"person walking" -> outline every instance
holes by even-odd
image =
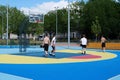
[[[103,35],[101,38],[101,43],[102,51],[105,52],[106,44],[106,39]]]
[[[87,41],[87,39],[84,34],[80,40],[81,43],[80,44],[82,48],[82,54],[86,54]]]
[[[48,55],[55,57],[55,53],[56,47],[55,48],[56,40],[56,36],[57,35],[53,34],[53,39],[52,37],[51,45],[52,49],[50,54]]]
[[[43,42],[45,55],[42,56],[47,57],[48,57],[48,52],[50,41],[48,34],[46,32]]]

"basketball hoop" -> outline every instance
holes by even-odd
[[[30,14],[29,17],[29,22],[32,23],[43,23],[43,17],[44,19],[43,14],[36,14],[38,15],[34,14]]]

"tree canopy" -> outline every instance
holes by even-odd
[[[105,36],[108,38],[112,39],[116,39],[120,38],[120,2],[116,2],[115,0],[90,0],[86,3],[82,0],[81,1],[77,1],[73,3],[70,4],[70,31],[73,32],[77,32],[80,34],[84,33],[85,34],[86,34],[88,38],[92,39],[95,37],[92,35],[96,34],[100,34],[98,36],[104,35]],[[28,26],[28,33],[41,34],[47,31],[47,32],[51,33],[52,32],[56,32],[56,18],[57,16],[57,21],[58,33],[63,33],[61,34],[67,33],[68,21],[68,11],[67,7],[61,9],[49,11],[48,13],[44,15],[44,24],[30,23]],[[15,33],[18,34],[18,31],[21,23],[26,16],[21,11],[14,7],[9,7],[9,32]],[[0,32],[2,35],[2,28],[4,33],[5,31],[6,33],[6,7],[1,5],[0,8]],[[99,30],[96,28],[99,28],[100,31],[97,31]],[[99,25],[101,27],[98,27]],[[96,18],[97,15],[97,20]]]

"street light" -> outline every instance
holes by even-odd
[[[57,13],[58,7],[55,7],[56,11],[56,35],[57,37],[57,33],[58,23],[58,18]]]
[[[70,4],[69,0],[68,1],[68,49],[70,45]]]
[[[7,42],[7,46],[8,44],[8,23],[9,25],[8,20],[8,0],[7,1],[7,31],[6,29],[7,33],[6,31],[7,35],[6,33],[7,37],[6,35]]]

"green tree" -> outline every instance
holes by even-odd
[[[25,16],[21,11],[14,7],[10,7],[9,5],[8,12],[8,18],[9,22],[8,27],[9,28],[8,32],[10,33],[11,32],[17,34],[18,34],[20,25],[23,20],[25,17]],[[0,11],[1,15],[3,18],[3,31],[5,34],[6,30],[6,26],[7,22],[6,17],[7,12],[6,11],[7,7],[5,6],[0,6]],[[1,25],[0,28],[1,30]],[[0,22],[0,24],[1,24],[1,23]]]
[[[71,12],[70,16],[71,20],[70,19],[71,23],[70,21],[71,28],[70,26],[71,30],[72,31],[80,31],[81,30],[82,32],[82,28],[80,27],[84,27],[81,25],[84,25],[80,22],[82,22],[80,18],[83,14],[82,15],[83,8],[85,4],[83,0],[81,1],[76,1],[76,2],[71,4],[70,7],[70,14]],[[58,24],[57,23],[58,26],[58,33],[67,33],[68,21],[68,13],[67,8],[62,8],[64,9],[58,9],[57,12],[58,22],[57,20]],[[52,11],[48,12],[45,16],[45,23],[44,30],[50,32],[51,31],[55,32],[56,26],[56,11]]]
[[[21,23],[25,17],[25,16],[21,11],[14,7],[10,7],[12,8],[9,8],[9,32],[11,32],[17,34],[18,34],[20,25],[21,25]]]
[[[118,18],[119,16],[120,18],[119,13],[117,8],[119,8],[115,6],[118,4],[120,4],[112,0],[105,0],[107,1],[101,0],[91,0],[85,5],[84,10],[84,21],[83,21],[85,25],[84,26],[85,29],[87,34],[88,34],[88,35],[90,38],[92,33],[90,32],[91,30],[90,26],[91,26],[93,20],[94,22],[94,17],[97,16],[99,17],[99,22],[101,26],[102,35],[103,33],[104,35],[109,37],[110,38],[116,38],[118,31],[116,33],[117,28],[120,27],[120,24],[119,26],[118,21],[120,21]]]
[[[5,31],[6,27],[6,7],[2,5],[0,5],[0,32],[1,36]]]
[[[55,11],[51,11],[47,13],[44,18],[44,31],[46,32],[47,31],[48,32],[55,31],[55,24],[56,20],[55,22],[56,16],[55,15]]]
[[[92,33],[94,33],[96,37],[96,42],[97,40],[98,35],[101,33],[101,27],[98,20],[98,17],[96,15],[95,21],[92,22],[92,26],[91,27]]]
[[[77,1],[72,4],[71,5],[71,25],[72,31],[75,31],[82,32],[83,27],[82,18],[83,13],[83,9],[85,5],[85,2],[82,0],[81,1]]]

